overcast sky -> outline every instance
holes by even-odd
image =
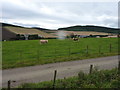
[[[69,1],[63,2],[65,1],[59,2],[61,1],[55,2],[51,1],[43,2],[40,0],[3,0],[1,1],[2,3],[2,22],[14,24],[23,26],[32,27],[38,27],[52,29],[56,29],[58,28],[71,26],[78,25],[93,25],[102,26],[118,28],[118,2],[119,1],[115,0],[111,2],[111,0],[106,2],[87,2],[89,1],[83,2],[79,2],[74,0],[67,2]]]

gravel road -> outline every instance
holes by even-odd
[[[28,83],[35,82],[35,83],[44,81],[53,80],[54,69],[55,70],[57,70],[57,79],[60,78],[69,77],[77,75],[80,70],[81,72],[81,70],[87,73],[89,70],[90,64],[92,64],[98,68],[99,70],[102,69],[109,69],[114,68],[118,66],[118,56],[108,56],[110,57],[106,57],[91,59],[81,60],[65,62],[56,63],[41,65],[25,67],[12,69],[3,70],[2,73],[2,85],[3,87],[7,87],[7,81],[10,80],[15,80],[16,82],[11,84],[12,87],[14,87],[24,83]]]

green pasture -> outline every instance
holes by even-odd
[[[2,42],[2,67],[3,69],[10,68],[20,67],[36,65],[41,64],[53,63],[58,62],[74,60],[79,60],[83,59],[100,57],[105,56],[117,55],[118,53],[118,39],[116,38],[83,38],[78,41],[74,41],[70,39],[61,40],[55,39],[49,39],[49,42],[46,44],[40,44],[39,40],[32,40],[10,41]]]

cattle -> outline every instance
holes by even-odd
[[[48,42],[48,40],[40,40],[40,43],[43,44],[49,43]]]
[[[118,34],[117,37],[120,38],[120,34]]]
[[[73,38],[74,41],[79,41],[79,39],[77,38]]]

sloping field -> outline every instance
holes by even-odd
[[[74,34],[75,35],[91,35],[89,34],[96,35],[111,35],[108,33],[100,32],[88,31],[63,31],[66,35]],[[50,34],[55,35],[57,36],[59,31],[61,31],[63,30],[60,30],[56,31],[49,31]]]
[[[54,38],[55,36],[44,32],[36,29],[26,28],[18,27],[6,26],[8,27],[3,27],[6,29],[17,34],[37,34],[46,38],[52,38],[50,37]]]
[[[97,32],[91,31],[65,31],[63,32],[69,33],[73,33],[77,35],[91,35],[89,34],[96,35],[108,35],[108,33]]]

